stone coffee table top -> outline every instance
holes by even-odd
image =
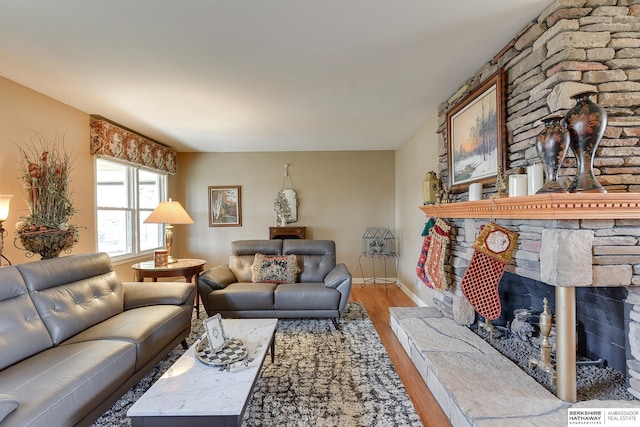
[[[277,319],[223,319],[223,326],[227,337],[240,339],[247,347],[251,361],[246,367],[244,363],[236,363],[228,371],[200,362],[195,355],[195,345],[191,346],[176,362],[129,410],[127,414],[131,418],[134,426],[142,424],[150,419],[176,423],[190,423],[188,417],[202,417],[208,419],[211,425],[216,425],[216,419],[234,419],[239,425],[247,402],[251,395],[253,387],[274,335]]]

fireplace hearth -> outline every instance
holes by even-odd
[[[577,357],[576,380],[577,401],[581,402],[593,400],[634,400],[634,396],[627,391],[627,383],[625,374],[621,371],[608,366],[601,366],[597,363],[591,363],[594,359],[583,357]],[[528,362],[532,358],[538,358],[540,354],[538,349],[526,344],[521,338],[503,332],[503,327],[498,326],[496,335],[492,338],[490,334],[481,328],[476,329],[476,333],[481,337],[501,354],[513,362],[523,371],[552,393],[557,393],[557,387],[551,382],[549,374],[537,368],[531,369]]]

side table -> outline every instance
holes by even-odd
[[[360,287],[364,287],[368,283],[372,282],[374,286],[378,283],[385,284],[385,289],[388,293],[388,284],[395,284],[399,289],[400,285],[397,278],[399,261],[397,254],[394,252],[385,253],[363,252],[359,258],[359,266],[363,276],[363,280]],[[362,257],[371,259],[373,278],[369,279],[364,277],[364,271],[362,267]],[[395,277],[392,279],[387,276],[387,260],[394,260],[395,273]],[[375,260],[380,258],[384,270],[382,278],[376,278]]]
[[[196,287],[196,299],[195,304],[196,316],[199,320],[199,314],[200,296],[198,288],[198,279],[199,275],[203,270],[206,261],[201,259],[179,259],[177,262],[169,264],[166,266],[155,266],[154,260],[137,263],[131,266],[135,273],[135,280],[141,282],[146,277],[152,278],[155,283],[159,277],[176,277],[183,276],[189,282],[193,281]]]
[[[269,239],[289,239],[294,238],[301,239],[305,239],[305,233],[306,227],[303,226],[299,227],[284,227],[277,226],[273,227],[269,227]]]

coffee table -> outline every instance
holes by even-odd
[[[238,362],[228,371],[200,362],[195,355],[195,344],[190,347],[143,395],[127,412],[133,427],[186,425],[191,426],[239,426],[248,403],[268,350],[271,346],[273,358],[273,342],[277,319],[223,319],[224,335],[242,340],[248,349],[249,357],[253,359],[247,366],[242,362]]]

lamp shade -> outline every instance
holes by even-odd
[[[192,224],[194,223],[192,219],[181,205],[179,202],[170,200],[161,202],[147,218],[143,223],[177,224]]]
[[[10,202],[13,196],[14,195],[0,195],[0,222],[4,221],[8,218]]]

